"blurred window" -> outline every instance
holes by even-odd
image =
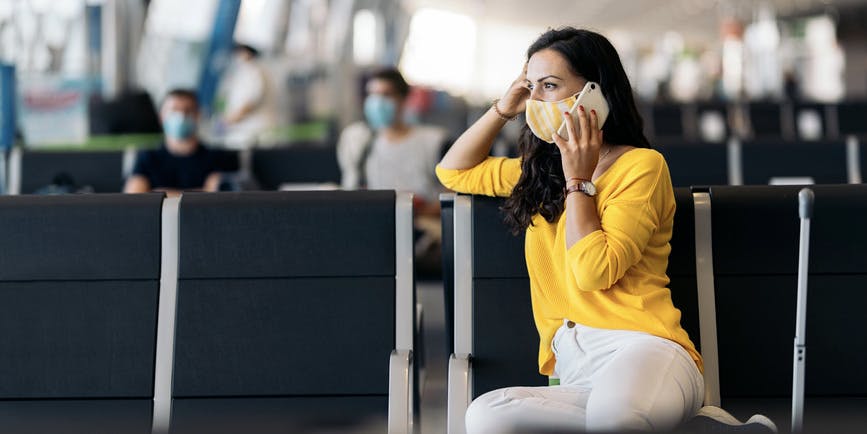
[[[379,29],[377,17],[372,10],[364,9],[358,11],[355,15],[353,22],[353,57],[356,64],[361,65],[369,65],[375,63],[376,57]]]
[[[400,66],[408,81],[417,84],[424,84],[464,95],[472,80],[476,51],[476,23],[467,15],[432,9],[421,9],[413,15]]]

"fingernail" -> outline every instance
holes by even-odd
[[[580,107],[579,105],[579,108],[583,113],[585,109],[584,108],[582,104]]]
[[[596,115],[595,109],[592,109],[591,112],[593,115]]]
[[[563,112],[564,116],[568,116],[570,114],[567,112]]]

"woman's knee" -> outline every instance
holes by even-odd
[[[503,388],[498,390],[493,390],[473,400],[467,408],[467,412],[465,417],[467,430],[467,434],[480,433],[492,433],[508,431],[509,427],[504,424],[506,418],[502,417],[503,410],[502,407],[509,399]]]
[[[517,408],[515,400],[520,399],[520,393],[512,388],[489,391],[473,400],[467,409],[465,416],[467,434],[506,433],[515,432],[517,417],[516,412]]]

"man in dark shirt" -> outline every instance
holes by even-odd
[[[218,155],[204,146],[197,137],[198,101],[195,93],[188,90],[176,89],[168,93],[161,107],[160,115],[165,137],[164,144],[159,149],[142,151],[138,154],[133,171],[126,183],[124,191],[128,193],[137,193],[153,191],[164,191],[171,195],[176,195],[185,190],[217,191],[220,179]]]

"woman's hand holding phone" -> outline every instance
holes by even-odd
[[[568,137],[564,138],[555,133],[553,138],[560,151],[563,170],[565,179],[576,178],[590,181],[598,163],[600,151],[603,141],[603,134],[600,127],[598,115],[594,109],[587,113],[583,106],[579,106],[577,113],[578,123],[577,127],[570,113],[564,112],[564,118]]]

